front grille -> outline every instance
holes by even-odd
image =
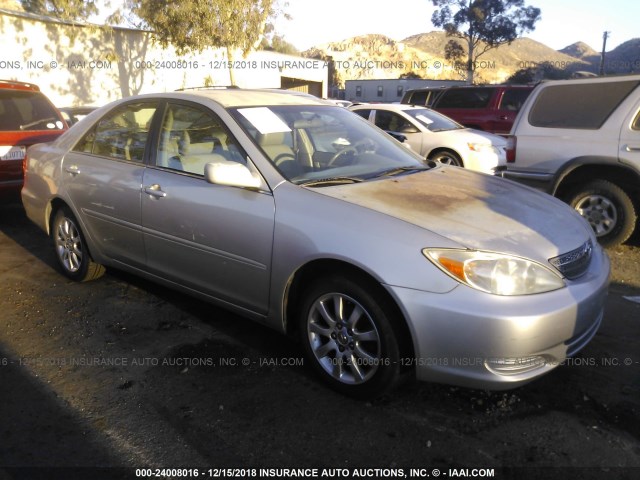
[[[589,267],[592,256],[593,248],[593,244],[591,240],[587,240],[583,245],[576,249],[556,257],[550,259],[549,262],[555,267],[567,278],[574,279],[584,274]]]

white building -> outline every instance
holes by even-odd
[[[449,87],[459,85],[464,85],[465,81],[446,80],[404,79],[363,79],[359,80],[345,80],[345,99],[352,102],[365,103],[371,102],[386,103],[400,102],[405,92],[412,89],[432,87],[438,88],[443,87]]]
[[[229,68],[224,49],[208,49],[198,54],[177,56],[173,48],[163,49],[153,41],[152,33],[133,29],[66,22],[49,17],[0,9],[0,78],[35,83],[57,106],[102,105],[113,100],[137,94],[172,91],[176,89],[203,86],[230,85]],[[234,64],[235,84],[242,88],[282,88],[308,92],[320,97],[327,97],[328,67],[321,61],[259,50],[243,57],[240,51],[235,56]]]

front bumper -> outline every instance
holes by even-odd
[[[462,285],[445,294],[437,294],[398,287],[387,286],[404,312],[412,334],[415,353],[415,359],[404,359],[402,364],[415,366],[417,379],[477,388],[499,390],[514,388],[545,374],[582,349],[596,333],[602,321],[610,271],[609,259],[599,247],[594,252],[590,268],[583,276],[573,282],[568,280],[565,288],[541,294],[523,296],[505,297],[487,294]]]

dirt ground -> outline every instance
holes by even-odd
[[[509,392],[489,392],[414,382],[372,403],[344,398],[321,385],[302,359],[301,349],[289,339],[210,305],[113,270],[99,280],[83,284],[71,283],[57,272],[48,238],[27,220],[19,204],[0,207],[0,480],[28,478],[142,478],[135,469],[190,469],[166,472],[165,478],[258,477],[286,478],[291,470],[263,471],[259,469],[317,469],[298,473],[325,478],[423,478],[473,476],[500,478],[640,478],[640,241],[609,251],[614,270],[605,320],[599,333],[581,354],[548,375],[524,387]]]

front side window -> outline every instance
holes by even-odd
[[[246,156],[241,149],[235,139],[228,131],[219,117],[212,112],[198,107],[171,103],[167,107],[163,117],[156,160],[156,166],[203,176],[206,163],[232,161],[245,163]]]
[[[377,110],[375,117],[375,125],[386,131],[398,132],[402,132],[408,129],[415,129],[408,120],[396,113],[384,110]]]
[[[92,154],[119,160],[143,163],[152,119],[157,109],[157,103],[144,102],[124,105],[116,108],[103,117],[80,141],[72,150]]]

